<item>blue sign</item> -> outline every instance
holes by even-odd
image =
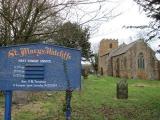
[[[28,45],[22,45],[18,46],[4,47],[0,48],[0,90],[64,90],[68,89],[72,90],[76,89],[80,89],[81,85],[81,53],[79,50],[62,47],[54,45],[42,44],[30,44]]]

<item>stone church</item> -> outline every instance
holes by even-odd
[[[112,39],[103,39],[102,41],[101,39],[99,50],[99,57],[98,70],[101,75],[105,75],[119,77],[126,78],[130,78],[137,79],[135,78],[145,79],[156,80],[160,80],[160,62],[155,56],[155,52],[142,40],[138,40],[129,44],[126,44],[124,43],[119,46],[118,45],[118,40]]]

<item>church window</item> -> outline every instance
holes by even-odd
[[[127,60],[125,56],[124,58],[124,67],[126,70],[127,66]]]
[[[144,57],[143,53],[140,53],[138,56],[138,68],[140,69],[144,69],[145,68]]]
[[[110,43],[109,47],[112,48],[112,43]]]

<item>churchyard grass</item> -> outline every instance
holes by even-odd
[[[82,89],[79,93],[78,91],[73,92],[72,101],[71,106],[72,104],[72,120],[160,120],[160,81],[144,80],[128,80],[129,95],[127,100],[120,100],[116,99],[116,84],[120,78],[106,77],[97,77],[90,74],[89,78],[82,81]],[[25,105],[18,106],[13,104],[12,111],[13,120],[64,120],[64,115],[65,92],[48,92],[50,93],[43,92],[33,96],[29,104]],[[0,97],[0,120],[2,120],[2,113],[4,106],[2,97]]]

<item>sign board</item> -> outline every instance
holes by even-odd
[[[65,90],[69,88],[72,90],[75,89],[80,89],[81,85],[81,54],[79,50],[62,47],[54,45],[42,44],[30,44],[28,45],[12,46],[8,47],[4,47],[0,48],[0,90]]]

